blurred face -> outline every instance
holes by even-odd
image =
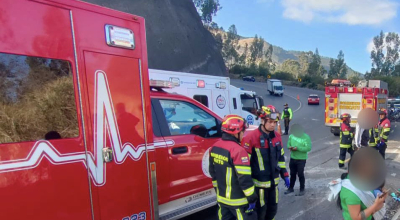
[[[385,115],[386,114],[380,114],[380,119],[384,119]]]
[[[271,132],[275,130],[277,123],[277,121],[272,119],[269,119],[264,121],[264,126],[267,131]]]

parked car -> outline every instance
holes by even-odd
[[[250,81],[255,82],[255,77],[251,76],[245,76],[241,79],[243,79],[243,81]]]
[[[320,99],[318,95],[314,94],[310,94],[308,98],[308,105],[314,104],[319,105],[319,103]]]

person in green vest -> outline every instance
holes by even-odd
[[[294,188],[296,180],[296,176],[300,177],[299,178],[300,186],[300,192],[295,196],[303,196],[305,193],[305,178],[304,171],[308,154],[311,150],[311,146],[312,146],[310,137],[304,131],[303,127],[298,124],[294,124],[291,129],[291,134],[288,139],[287,146],[291,153],[290,156],[291,157],[289,165],[290,169],[290,186],[284,194],[288,194],[294,192]]]
[[[285,131],[284,135],[288,135],[290,121],[292,120],[293,114],[292,109],[288,106],[287,102],[284,106],[283,115],[283,117],[285,125]]]

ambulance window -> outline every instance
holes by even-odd
[[[208,97],[205,95],[194,95],[193,99],[194,99],[199,102],[206,106],[207,108],[208,106]]]
[[[0,53],[0,143],[5,143],[56,139],[77,137],[79,132],[73,80],[69,62],[60,60]]]
[[[171,135],[188,135],[192,134],[207,138],[210,137],[219,137],[221,132],[219,131],[218,126],[217,119],[202,109],[190,103],[184,101],[170,100],[159,100],[164,113],[168,126]]]
[[[237,105],[236,98],[233,98],[233,105],[234,109],[237,109]]]

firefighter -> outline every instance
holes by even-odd
[[[354,134],[353,130],[350,126],[351,115],[347,113],[345,113],[340,116],[340,119],[343,121],[340,125],[340,147],[339,164],[339,168],[344,169],[345,169],[344,163],[345,163],[346,155],[347,151],[352,157],[354,150],[352,145],[353,137],[354,139]]]
[[[385,108],[381,108],[378,112],[379,114],[380,120],[377,127],[377,132],[376,147],[384,159],[385,159],[385,153],[387,146],[388,136],[389,138],[391,124],[388,118],[388,112]]]
[[[285,131],[284,135],[288,135],[289,126],[291,119],[292,121],[293,112],[292,114],[292,109],[288,107],[288,106],[287,102],[284,106],[283,115],[285,126]]]
[[[257,203],[257,212],[259,220],[273,220],[277,212],[279,192],[278,190],[279,176],[285,180],[285,185],[288,189],[290,185],[289,176],[286,167],[282,142],[281,135],[274,131],[278,121],[279,121],[279,115],[274,106],[267,106],[257,111],[257,117],[261,118],[261,124],[258,129],[251,131],[244,137],[242,142],[244,147],[251,157],[251,161],[250,161],[253,179],[259,199]]]
[[[209,169],[213,185],[215,188],[217,196],[217,201],[219,205],[219,213],[218,211],[219,220],[257,220],[257,214],[254,210],[256,205],[257,196],[251,175],[250,160],[246,151],[240,146],[240,142],[243,138],[245,129],[248,127],[248,123],[242,117],[235,115],[227,115],[224,119],[221,127],[222,133],[222,140],[215,143],[210,152],[209,163]]]

